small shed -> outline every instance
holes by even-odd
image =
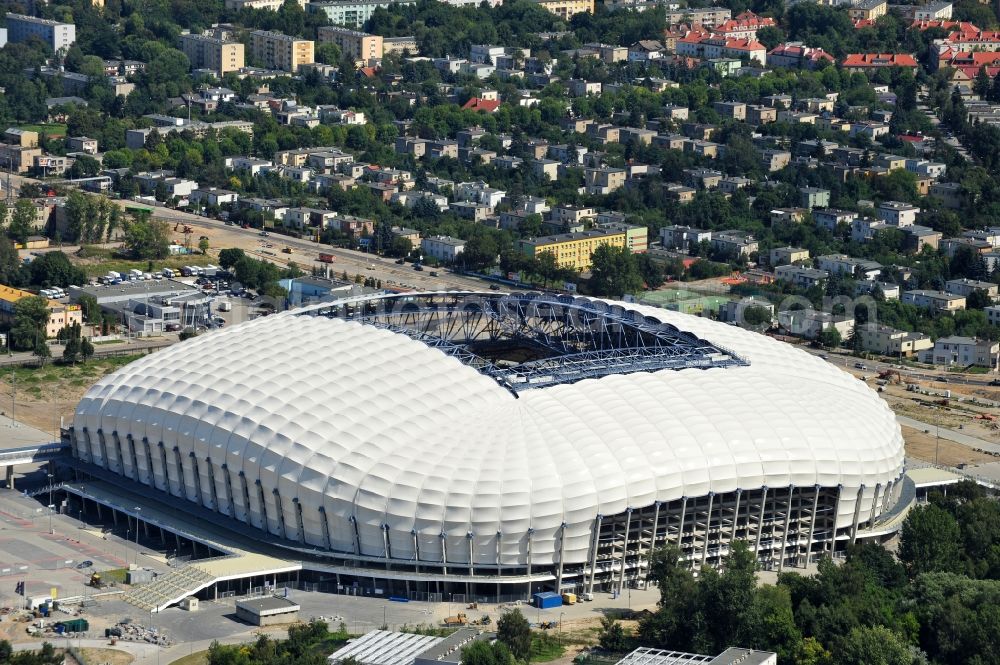
[[[180,608],[184,610],[191,611],[197,611],[199,608],[199,602],[198,598],[193,596],[189,596],[181,600],[179,604]]]
[[[257,626],[264,626],[277,624],[292,623],[298,621],[299,605],[287,598],[274,596],[266,596],[236,602],[236,613],[238,618],[242,620]]]

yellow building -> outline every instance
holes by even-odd
[[[250,47],[252,56],[266,68],[280,70],[295,73],[301,65],[314,63],[314,42],[290,36],[277,32],[261,30],[257,30],[250,33]]]
[[[245,66],[245,48],[242,43],[200,34],[181,35],[180,47],[188,58],[193,69],[210,69],[221,76],[232,71],[237,71]]]
[[[80,305],[66,305],[53,300],[48,300],[48,306],[50,314],[46,332],[48,338],[55,338],[64,327],[74,324],[82,325],[83,321]],[[0,319],[9,322],[13,320],[15,304],[23,298],[37,295],[30,292],[17,289],[0,284]]]
[[[581,13],[593,13],[595,6],[594,0],[536,0],[536,2],[546,9],[566,21],[576,14]]]
[[[319,43],[331,43],[337,45],[342,54],[356,60],[367,62],[383,58],[383,37],[347,28],[336,26],[320,26],[317,35]]]
[[[8,128],[4,134],[4,141],[15,146],[26,148],[37,148],[39,145],[39,134],[35,131],[16,128]]]
[[[888,0],[860,0],[848,8],[848,14],[851,19],[856,21],[861,20],[873,21],[887,13]]]
[[[606,244],[615,247],[626,247],[626,232],[619,230],[591,230],[581,232],[553,235],[520,241],[521,252],[533,258],[544,252],[551,252],[555,257],[558,265],[562,268],[569,268],[579,270],[590,270],[592,253],[600,246]]]

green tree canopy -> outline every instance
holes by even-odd
[[[926,572],[955,570],[959,560],[960,533],[958,524],[954,517],[945,510],[933,503],[912,509],[903,525],[899,550],[899,557],[913,576]]]
[[[516,608],[502,614],[497,624],[497,639],[508,648],[515,659],[522,662],[526,662],[530,659],[531,651],[531,633],[528,621],[520,611]]]
[[[124,246],[130,257],[139,260],[165,259],[169,255],[170,231],[166,222],[153,220],[137,220],[128,224],[125,230]]]
[[[643,282],[636,259],[627,247],[615,247],[605,244],[598,247],[594,252],[591,258],[591,276],[587,284],[591,293],[600,296],[620,297],[626,294],[632,294],[641,290]]]

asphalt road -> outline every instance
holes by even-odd
[[[898,371],[901,376],[914,382],[939,383],[941,389],[947,389],[947,384],[957,384],[973,386],[986,386],[1000,377],[997,373],[981,375],[977,374],[966,374],[944,371],[933,371],[925,369],[909,367],[888,361],[865,359],[842,353],[838,353],[823,349],[816,349],[805,346],[800,347],[813,355],[826,356],[827,361],[848,370],[861,371],[867,376],[874,376],[883,371],[890,370]],[[856,362],[864,365],[866,369],[862,370],[855,368]]]
[[[237,225],[228,226],[222,221],[160,206],[153,206],[153,218],[175,223],[180,222],[194,228],[211,229],[219,232],[244,235],[244,242],[258,238],[274,245],[273,249],[260,248],[250,253],[257,257],[280,265],[293,261],[307,271],[314,266],[323,267],[328,265],[318,261],[319,251],[335,255],[335,263],[329,264],[333,273],[338,275],[345,271],[352,277],[357,273],[383,280],[383,285],[425,290],[455,289],[480,291],[489,288],[489,283],[483,280],[455,274],[444,269],[437,269],[438,277],[430,277],[431,268],[427,268],[422,272],[414,270],[410,264],[396,265],[393,260],[364,252],[333,247],[302,239],[271,233],[267,239],[260,238],[258,229],[243,229]],[[45,184],[35,179],[11,174],[11,188],[16,194],[23,182]],[[279,249],[286,245],[305,257],[282,254]],[[127,200],[115,200],[118,205],[124,207],[135,202]]]

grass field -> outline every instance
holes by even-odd
[[[190,654],[173,661],[170,665],[208,665],[208,650],[201,651]]]
[[[192,254],[171,256],[165,259],[152,261],[152,271],[148,261],[137,261],[119,258],[114,255],[114,250],[108,248],[85,246],[79,255],[70,257],[72,261],[82,268],[89,278],[105,275],[108,271],[125,272],[135,269],[145,272],[153,272],[167,268],[177,270],[186,265],[200,266],[212,263],[213,259],[212,255]]]
[[[565,648],[556,638],[546,634],[533,633],[531,644],[531,662],[535,663],[552,661],[563,656]]]
[[[39,134],[44,133],[53,138],[64,137],[67,132],[67,125],[55,123],[49,124],[29,124],[18,126],[19,129],[38,132]]]
[[[77,386],[89,386],[105,375],[137,359],[140,355],[130,355],[100,359],[74,365],[65,365],[50,363],[42,367],[19,367],[0,372],[0,383],[9,388],[14,379],[19,393],[27,393],[39,399],[48,393],[56,386],[62,385]]]

